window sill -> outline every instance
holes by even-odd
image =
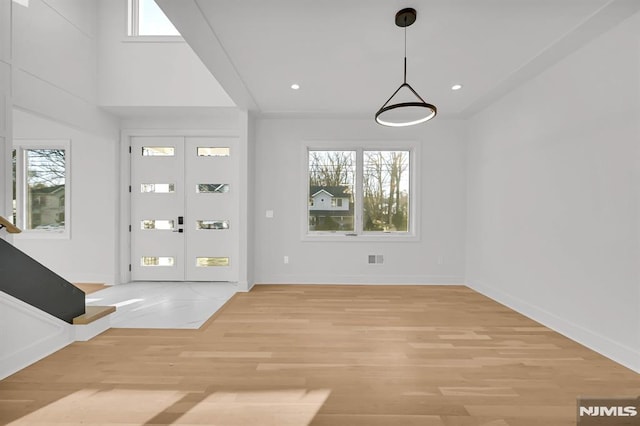
[[[13,239],[24,240],[70,240],[70,234],[68,230],[63,232],[54,232],[35,230],[24,230],[19,234],[15,234]]]
[[[125,43],[186,43],[182,36],[125,36],[121,41]]]
[[[304,234],[301,241],[306,242],[358,242],[362,243],[377,242],[417,242],[421,239],[417,235],[409,233],[392,233],[381,233],[355,234],[340,232],[331,233],[331,232],[324,233]]]

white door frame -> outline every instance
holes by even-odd
[[[246,228],[249,222],[247,214],[248,196],[248,163],[247,140],[248,136],[247,121],[241,120],[240,129],[207,129],[203,130],[183,129],[126,129],[121,131],[120,142],[120,170],[119,191],[120,197],[119,210],[120,226],[118,250],[117,256],[116,275],[122,283],[131,282],[131,274],[129,267],[131,256],[131,235],[129,229],[131,222],[131,201],[130,196],[131,174],[131,163],[130,146],[131,138],[137,136],[154,136],[158,137],[167,136],[200,137],[234,137],[239,138],[240,152],[240,184],[238,190],[242,195],[239,199],[241,216],[240,217],[240,226]],[[238,291],[249,291],[253,284],[248,281],[247,266],[247,256],[248,252],[246,231],[243,231],[240,240],[240,269],[238,285]],[[244,117],[248,117],[245,112]]]

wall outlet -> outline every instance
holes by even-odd
[[[371,264],[380,264],[384,263],[384,256],[382,255],[368,255],[368,263]]]
[[[289,264],[289,256],[285,255],[283,259],[284,264]]]
[[[268,218],[273,218],[274,216],[274,211],[272,210],[266,210],[265,213],[265,217]]]
[[[442,265],[443,263],[443,258],[442,256],[438,256],[437,259],[437,263],[438,265]]]

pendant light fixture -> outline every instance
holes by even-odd
[[[412,8],[405,8],[396,13],[395,20],[396,25],[404,29],[405,33],[404,68],[404,81],[400,86],[377,112],[375,115],[376,122],[382,125],[394,127],[402,127],[409,126],[425,122],[436,116],[437,112],[437,108],[433,105],[426,102],[423,99],[407,82],[406,33],[406,28],[414,23],[417,17],[416,10]],[[392,102],[393,98],[403,89],[407,89],[403,91],[408,92],[412,100],[403,102]]]

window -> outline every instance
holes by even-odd
[[[196,267],[212,267],[229,266],[229,257],[196,257]]]
[[[180,34],[154,0],[128,0],[128,36],[180,36]]]
[[[151,156],[175,156],[175,147],[160,147],[142,146],[142,157]]]
[[[363,225],[365,231],[402,232],[408,232],[409,228],[409,151],[363,151]]]
[[[70,209],[69,202],[69,141],[24,141],[16,140],[13,158],[14,164],[14,218],[16,225],[31,234],[69,236],[69,226],[68,222]]]
[[[140,189],[140,193],[175,193],[175,184],[171,183],[142,183]]]
[[[412,149],[380,149],[358,148],[350,150],[309,149],[307,151],[307,165],[308,181],[306,231],[307,235],[331,234],[336,235],[414,235],[415,231],[411,211],[411,161]]]
[[[151,219],[141,220],[141,230],[175,230],[175,224],[174,220],[165,220]]]
[[[229,229],[229,220],[196,220],[196,229],[201,230],[225,230]]]
[[[354,192],[356,181],[356,151],[346,151],[309,150],[308,155],[309,196],[310,201],[308,211],[309,231],[336,231],[355,232],[355,201]],[[337,208],[336,198],[343,198],[347,201],[341,208]]]
[[[225,193],[229,192],[229,184],[212,183],[214,184],[196,184],[196,193]]]
[[[175,263],[174,257],[160,256],[142,256],[141,259],[141,266],[146,267],[173,267]]]
[[[230,157],[230,147],[197,147],[197,156],[202,157]]]

